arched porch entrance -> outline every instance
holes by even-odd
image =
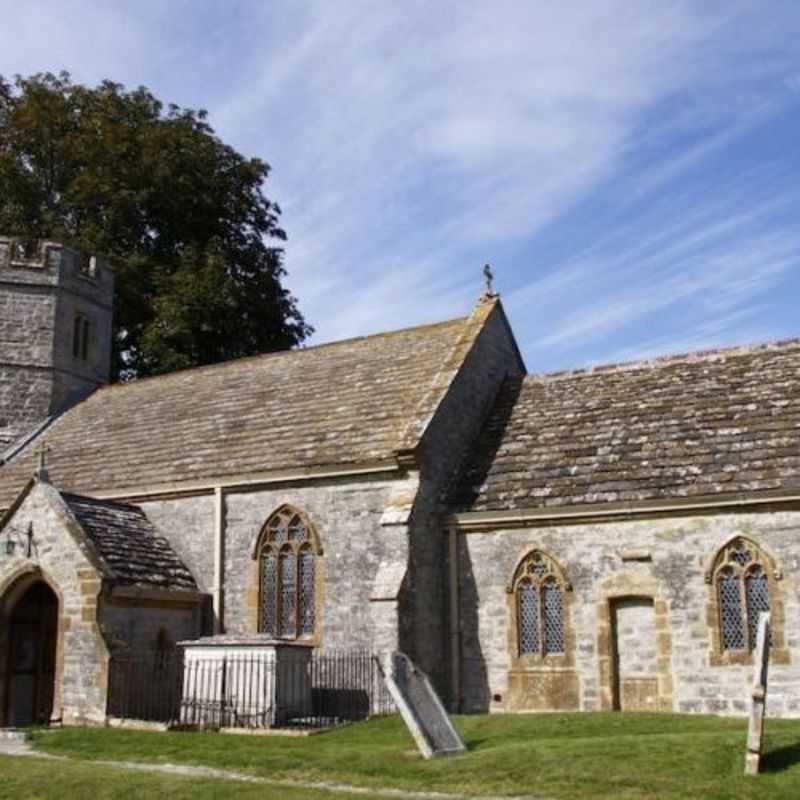
[[[35,580],[17,600],[9,616],[6,674],[5,722],[13,727],[49,722],[53,710],[58,626],[58,598],[49,586],[43,580]]]

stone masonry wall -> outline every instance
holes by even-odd
[[[98,622],[98,606],[101,602],[102,580],[97,571],[65,526],[65,518],[55,510],[47,495],[56,491],[45,485],[34,487],[10,522],[17,531],[26,531],[29,523],[33,524],[35,549],[30,559],[21,550],[13,557],[0,554],[0,652],[6,653],[9,618],[15,599],[33,580],[44,579],[59,598],[54,716],[68,722],[101,721],[105,715],[108,650]],[[4,688],[4,674],[0,674],[0,695]],[[5,659],[0,658],[0,670],[6,669]]]
[[[112,313],[110,293],[113,287],[110,273],[101,272],[95,280],[75,277],[74,272],[69,271],[62,281],[56,316],[56,335],[54,341],[53,359],[60,377],[53,403],[56,409],[72,399],[70,395],[85,393],[87,387],[101,385],[108,382],[110,374],[112,336]],[[80,314],[91,321],[87,360],[76,359],[73,354],[73,327],[76,314]]]
[[[48,367],[52,365],[53,342],[55,325],[56,301],[55,295],[49,287],[16,285],[0,280],[0,362],[9,365]],[[0,273],[0,279],[4,276]]]
[[[40,287],[22,287],[0,283],[0,447],[9,444],[49,415],[52,377],[47,369],[51,363],[55,322],[55,296]]]
[[[52,385],[52,377],[45,371],[31,368],[9,367],[0,366],[0,453],[18,439],[46,418],[49,413],[48,399]]]
[[[422,481],[414,509],[410,531],[411,543],[410,578],[407,596],[413,608],[413,639],[406,647],[408,653],[429,675],[443,697],[449,700],[449,632],[447,603],[449,579],[447,538],[441,524],[441,516],[446,510],[447,490],[487,416],[501,384],[507,376],[521,374],[521,364],[511,333],[499,309],[494,309],[425,434],[422,444]]]
[[[0,237],[0,448],[4,447],[47,418],[108,380],[110,367],[113,282],[113,273],[103,262],[98,263],[92,276],[81,270],[81,256],[75,252],[47,242],[36,258],[26,263],[15,262],[10,240]],[[74,317],[79,311],[92,321],[92,331],[88,360],[74,358],[72,351]]]
[[[167,537],[178,556],[191,572],[201,592],[210,593],[213,588],[214,562],[214,516],[215,502],[212,494],[177,499],[141,501],[137,502],[160,534]]]
[[[194,639],[202,634],[201,610],[199,606],[168,606],[154,603],[130,604],[118,604],[106,603],[103,609],[102,619],[104,631],[108,640],[116,651],[127,651],[134,656],[143,656],[158,649],[166,634],[168,644],[173,645],[181,641]]]
[[[562,671],[575,673],[575,691],[562,696],[556,690],[548,699],[550,708],[577,707],[588,711],[611,708],[609,603],[615,597],[652,597],[657,653],[641,669],[657,676],[660,710],[732,714],[746,714],[753,671],[749,656],[741,663],[722,663],[715,657],[713,587],[704,579],[718,550],[737,535],[750,538],[774,559],[781,578],[770,582],[771,601],[777,626],[767,705],[770,716],[800,716],[800,568],[800,511],[714,515],[534,528],[459,534],[462,696],[464,710],[524,710],[518,699],[509,695],[509,676],[514,655],[512,629],[513,606],[506,591],[519,560],[534,547],[545,551],[561,565],[573,587],[567,599],[567,631],[575,637],[574,667],[538,670],[537,684],[571,685]],[[624,665],[638,661],[624,656]]]
[[[315,526],[324,554],[317,560],[318,584],[322,595],[318,625],[320,645],[327,649],[372,648],[379,634],[373,630],[370,597],[380,563],[388,558],[406,562],[405,541],[399,552],[394,538],[381,527],[381,516],[388,503],[392,481],[365,477],[358,479],[342,479],[315,485],[297,484],[253,492],[229,494],[226,499],[226,522],[225,628],[230,633],[253,632],[256,626],[257,588],[253,550],[262,527],[272,512],[286,503],[305,512]]]
[[[381,517],[388,503],[394,483],[392,479],[365,476],[283,484],[273,487],[225,493],[225,515],[224,629],[230,633],[254,632],[256,628],[257,583],[252,555],[257,538],[268,517],[282,505],[289,504],[306,513],[316,528],[324,553],[318,561],[322,604],[320,610],[320,645],[327,648],[374,647],[377,641],[397,642],[397,617],[385,623],[395,626],[393,632],[375,631],[369,600],[381,561],[405,564],[408,558],[405,532],[399,537],[381,526]],[[161,501],[148,501],[139,503],[161,534],[165,535],[192,572],[202,592],[213,592],[214,552],[214,496],[200,496]]]

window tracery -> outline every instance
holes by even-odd
[[[304,515],[291,507],[282,507],[269,518],[262,531],[257,550],[259,582],[259,598],[258,631],[280,638],[307,638],[314,636],[316,623],[316,558],[319,553],[314,532]]]
[[[754,543],[743,538],[736,538],[722,549],[718,555],[713,575],[714,586],[717,593],[721,650],[726,651],[750,651],[754,649],[760,613],[770,611],[770,595],[768,575],[768,560]]]
[[[563,594],[568,586],[561,572],[550,557],[535,549],[525,557],[517,569],[512,589],[514,594],[517,619],[517,648],[519,656],[534,656],[563,655],[565,651],[564,601]]]

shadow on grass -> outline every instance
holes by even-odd
[[[491,740],[486,737],[482,738],[463,739],[468,752],[471,752],[475,750],[482,749],[483,746]]]
[[[800,764],[800,743],[790,745],[772,750],[762,755],[761,768],[761,772],[782,772],[795,766]]]

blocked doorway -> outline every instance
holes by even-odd
[[[655,610],[652,597],[627,597],[612,600],[611,605],[612,663],[613,672],[612,679],[613,709],[623,711],[659,711],[659,672]]]
[[[16,727],[49,722],[53,710],[58,623],[58,598],[44,581],[35,581],[16,602],[9,618],[6,707],[5,718],[8,724]]]

